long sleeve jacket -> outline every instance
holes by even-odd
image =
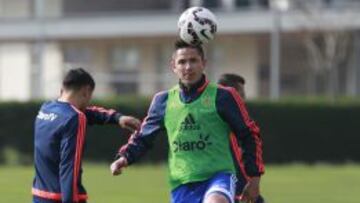
[[[87,200],[86,192],[81,182],[81,176],[82,170],[81,165],[84,147],[87,124],[117,124],[121,114],[113,110],[108,110],[94,106],[88,108],[83,112],[68,103],[57,101],[51,101],[43,104],[39,111],[35,121],[34,134],[34,149],[35,177],[33,182],[32,195],[56,202],[70,203],[74,203]]]
[[[243,156],[246,173],[250,176],[260,176],[264,171],[264,166],[262,156],[262,140],[260,136],[260,130],[254,121],[250,119],[244,103],[243,101],[235,89],[218,86],[216,97],[216,108],[219,115],[229,126],[232,131],[240,141],[243,152]],[[154,96],[148,111],[148,115],[143,122],[140,131],[132,136],[127,144],[123,146],[119,149],[119,154],[127,159],[128,163],[131,164],[139,159],[147,150],[153,146],[155,137],[160,131],[165,130],[164,120],[168,96],[168,91],[164,91],[158,93]],[[182,102],[189,103],[197,99],[202,93],[209,82],[204,75],[201,80],[191,88],[187,88],[180,83],[181,90],[180,95]]]

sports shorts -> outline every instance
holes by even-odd
[[[228,199],[230,203],[234,203],[235,188],[236,178],[232,173],[224,172],[217,173],[209,179],[204,181],[189,183],[180,186],[174,189],[171,193],[171,203],[202,203],[210,194],[217,193],[224,195]]]

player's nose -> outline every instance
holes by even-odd
[[[189,62],[188,61],[185,65],[185,70],[191,70],[192,68],[192,64]]]

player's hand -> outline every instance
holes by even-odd
[[[245,186],[243,190],[243,192],[241,196],[243,197],[242,201],[244,201],[247,203],[254,203],[258,197],[259,195],[259,193],[260,177],[251,177],[248,182]]]
[[[120,157],[120,158],[113,162],[110,167],[111,174],[115,176],[121,174],[122,170],[122,168],[126,167],[128,165],[127,161],[125,157]]]
[[[126,116],[124,115],[120,117],[119,121],[119,125],[123,128],[125,128],[131,131],[132,132],[133,132],[139,129],[141,124],[140,120],[136,118],[131,116]]]

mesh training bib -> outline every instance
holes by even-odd
[[[217,113],[215,101],[216,99],[217,86],[210,83],[198,99],[188,104],[181,102],[179,93],[180,93],[179,85],[169,90],[165,118],[165,127],[167,131],[169,143],[169,172],[171,189],[173,189],[182,184],[205,180],[209,178],[217,172],[222,171],[234,172],[234,168],[231,156],[229,141],[230,130],[228,126]]]

